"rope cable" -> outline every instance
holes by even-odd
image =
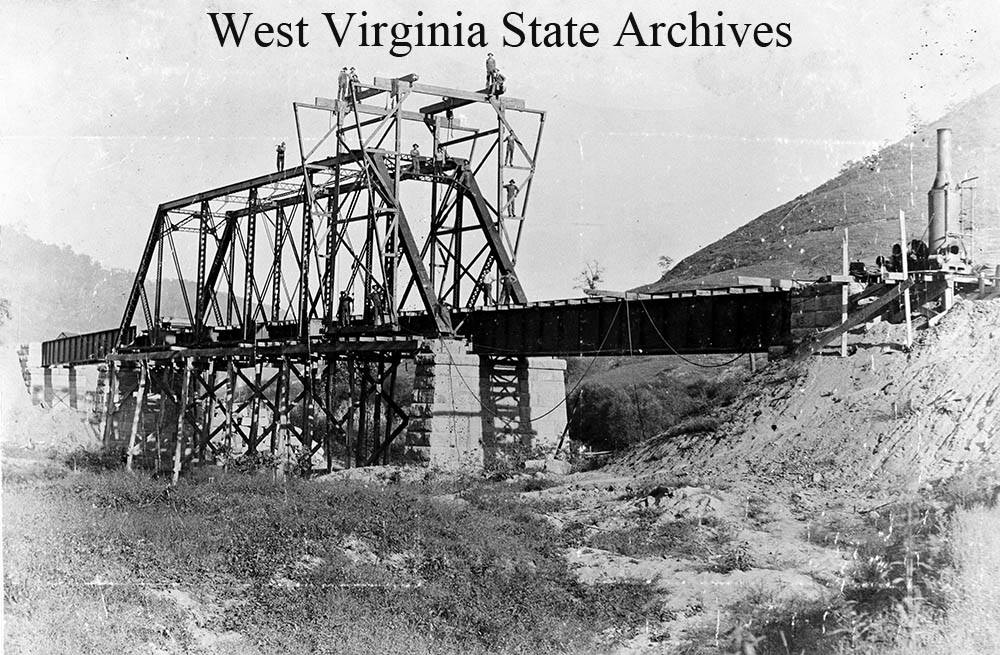
[[[726,362],[718,364],[703,364],[692,360],[679,353],[665,338],[657,326],[655,322],[640,298],[638,301],[644,312],[649,319],[650,323],[660,340],[670,349],[673,354],[682,360],[694,366],[704,368],[719,368],[731,365],[749,352],[742,352]]]
[[[569,398],[583,383],[596,361],[610,336],[621,309],[621,305],[619,305],[610,323],[607,331],[598,348],[597,352],[592,358],[583,374],[571,390],[565,394],[563,399],[547,411],[530,419],[534,421],[541,420],[554,412],[567,402]],[[494,418],[502,418],[499,414],[489,407],[487,407],[469,384],[457,366],[449,350],[444,348],[460,379],[482,410],[487,412]],[[438,339],[444,344],[443,337]]]

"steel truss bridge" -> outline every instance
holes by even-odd
[[[410,418],[397,384],[405,364],[437,340],[463,339],[478,354],[497,364],[535,356],[725,353],[759,352],[790,342],[789,292],[767,286],[529,303],[516,271],[546,115],[518,99],[421,84],[414,75],[351,85],[349,97],[294,104],[298,165],[161,204],[157,209],[118,329],[48,341],[43,345],[43,366],[70,366],[106,361],[108,372],[105,442],[127,445],[129,468],[136,463],[179,474],[186,464],[253,452],[311,463],[313,456],[359,465],[385,462]],[[184,316],[164,316],[164,298],[180,296]],[[134,325],[140,314],[145,326],[140,332]]]

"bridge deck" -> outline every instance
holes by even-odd
[[[771,346],[788,345],[790,338],[790,296],[787,290],[764,287],[705,290],[623,298],[589,298],[534,302],[528,304],[454,311],[451,317],[458,336],[470,340],[474,353],[510,356],[651,355],[765,352]],[[143,337],[111,354],[116,330],[67,337],[43,343],[43,366],[93,364],[104,360],[109,354],[118,361],[160,360],[184,356],[215,357],[273,357],[328,353],[369,352],[416,352],[426,340],[436,338],[434,323],[425,313],[401,314],[398,332],[388,327],[356,325],[314,336],[306,344],[283,325],[267,326],[255,344],[240,343],[238,337],[228,338],[225,330],[219,331],[215,340],[196,343],[190,330],[173,332],[169,343],[143,343]]]

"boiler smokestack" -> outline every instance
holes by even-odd
[[[947,128],[939,128],[937,132],[937,170],[933,185],[928,194],[929,207],[928,244],[930,254],[935,254],[945,245],[949,227],[948,223],[949,197],[951,190],[951,130]]]

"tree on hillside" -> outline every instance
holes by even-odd
[[[603,276],[605,271],[604,267],[595,259],[586,262],[585,266],[578,276],[576,288],[587,290],[595,290],[598,284],[602,283],[604,280]]]
[[[658,264],[659,267],[664,274],[670,270],[674,266],[674,261],[671,256],[663,255],[659,257]]]

